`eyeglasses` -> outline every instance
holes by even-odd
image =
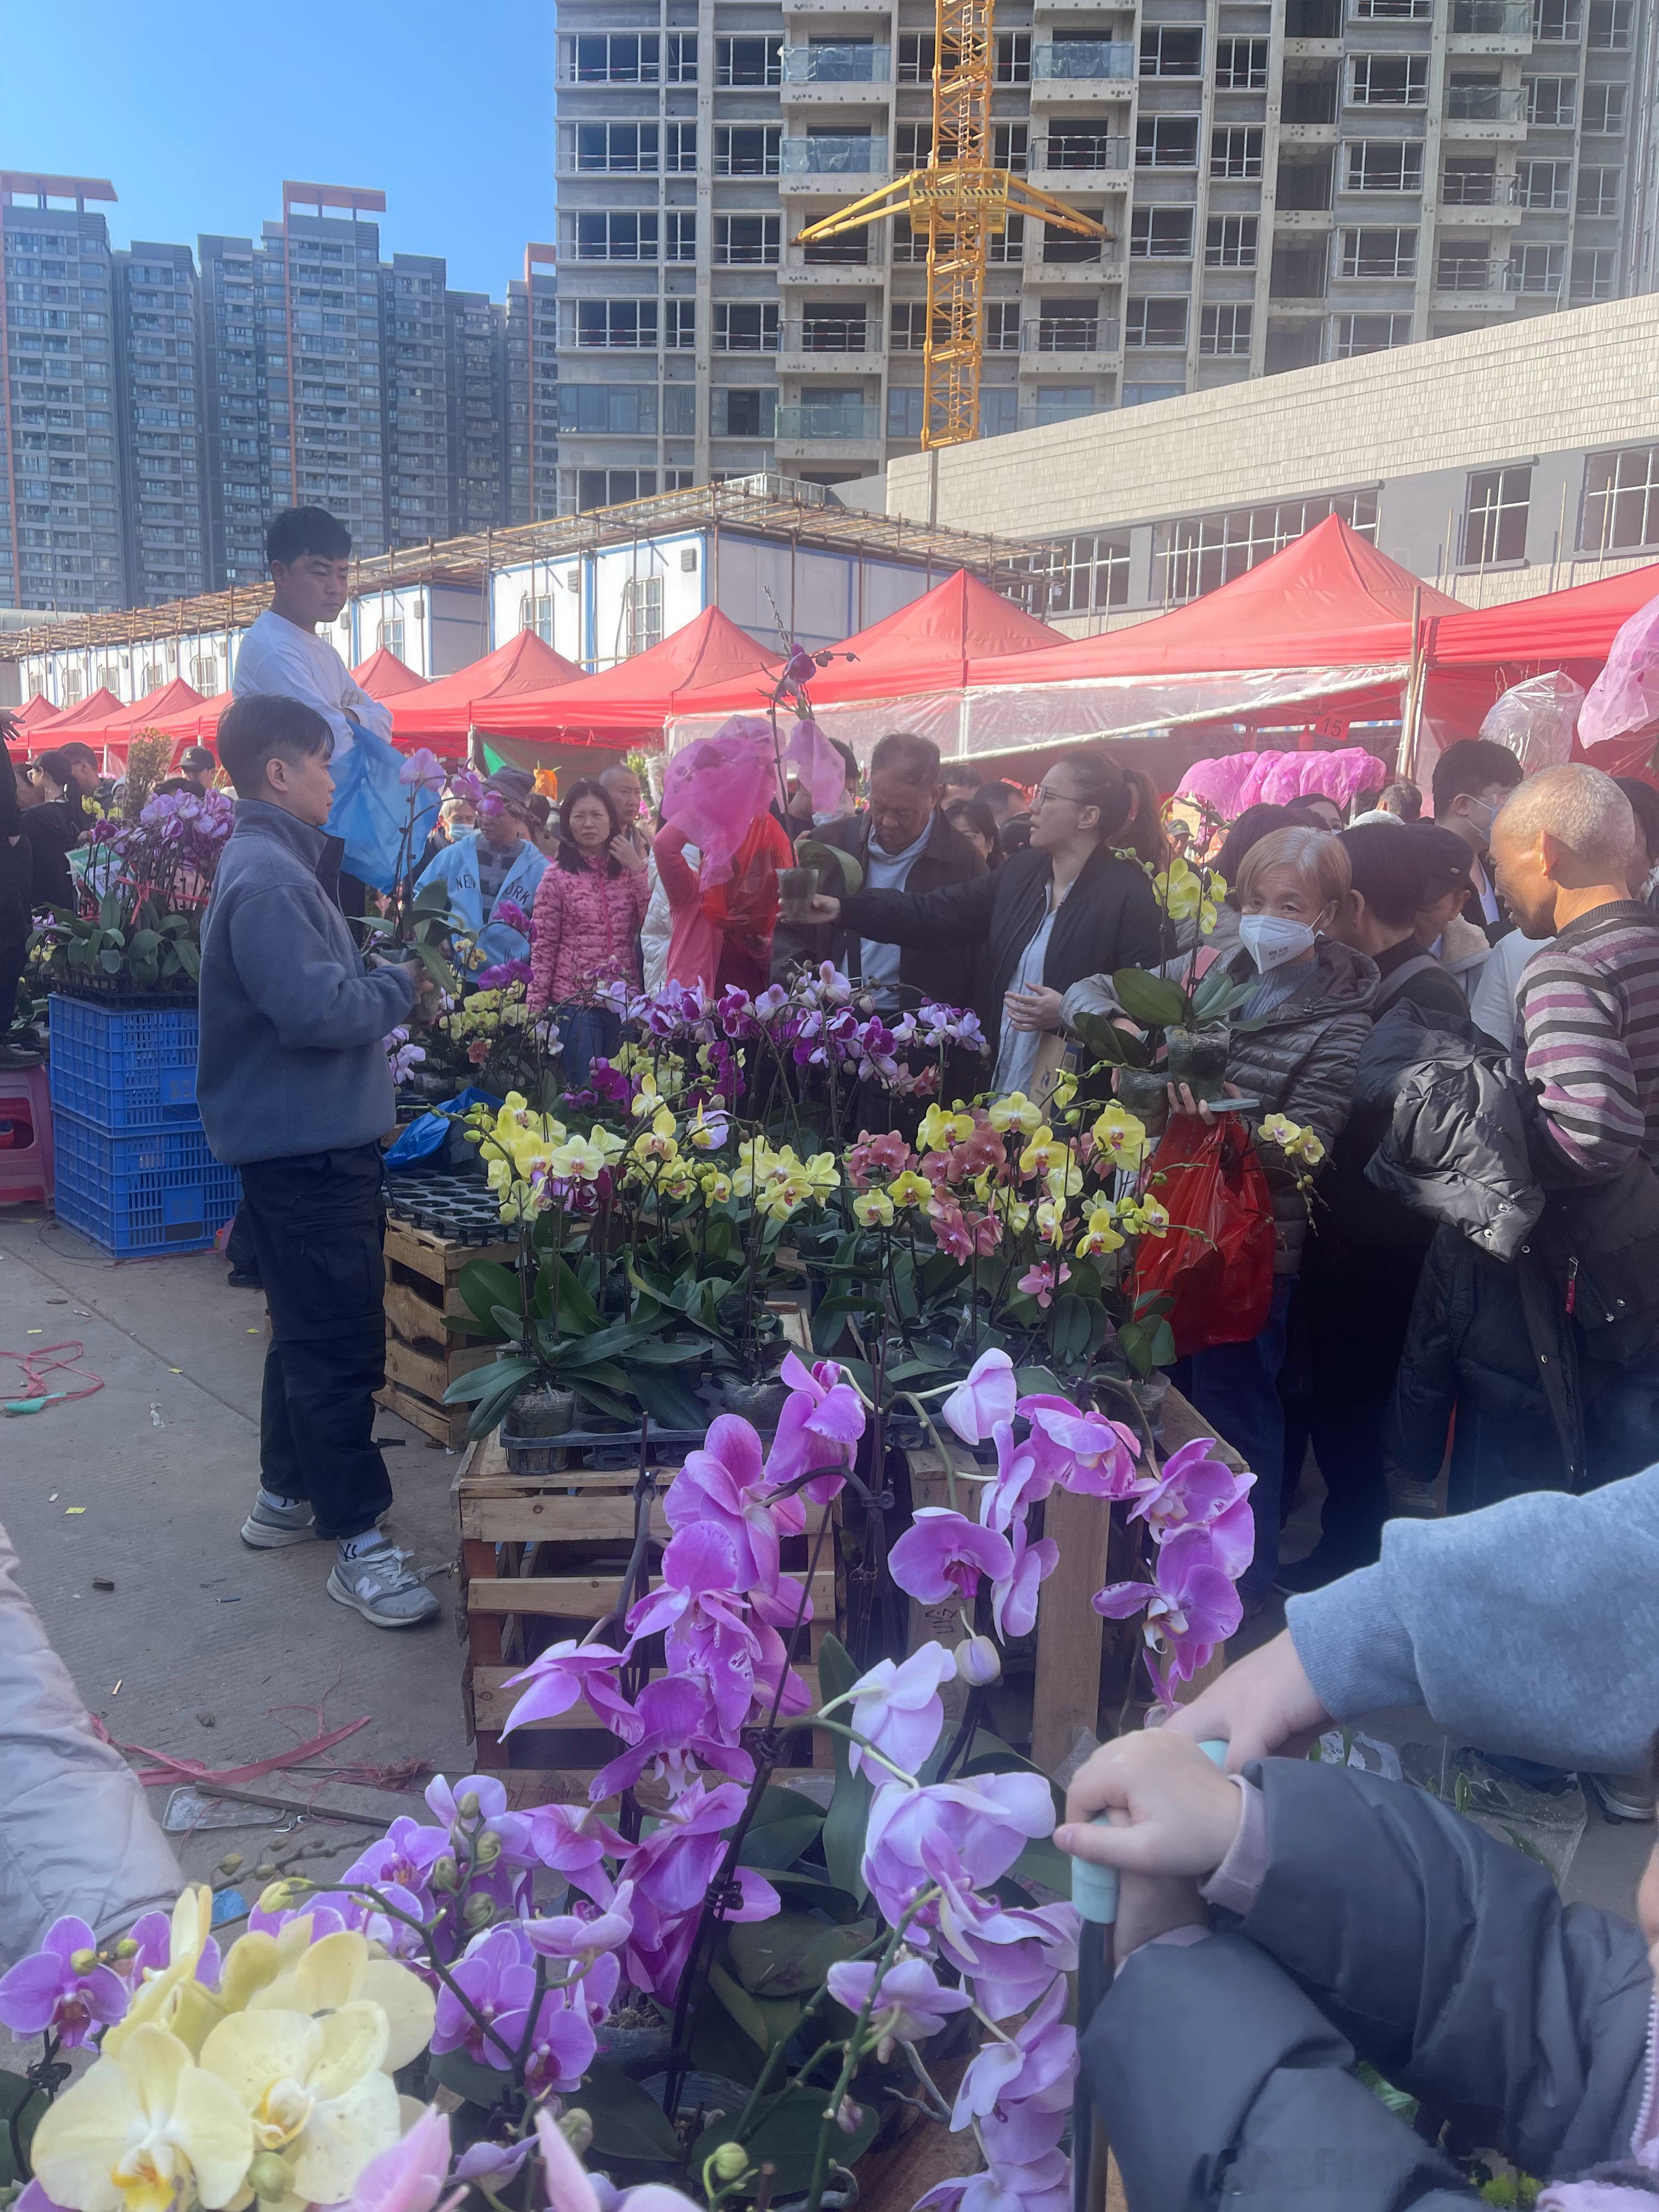
[[[1034,809],[1051,800],[1059,800],[1075,805],[1093,804],[1079,798],[1076,795],[1051,788],[1044,785],[1038,787],[1033,794],[1031,804]]]

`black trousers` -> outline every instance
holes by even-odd
[[[261,1410],[261,1472],[264,1486],[274,1495],[311,1501],[319,1536],[341,1540],[366,1533],[391,1503],[392,1491],[382,1455],[373,1442],[374,1394],[385,1382],[385,1353],[382,1168],[379,1146],[372,1144],[335,1152],[243,1165],[243,1214],[253,1243],[271,1317],[272,1340],[266,1358]]]
[[[3,1039],[15,1019],[18,987],[27,965],[27,927],[20,932],[9,929],[4,922],[0,922],[0,1041]]]
[[[1307,1414],[1311,1442],[1326,1486],[1319,1553],[1345,1572],[1377,1559],[1388,1503],[1382,1442],[1385,1415],[1404,1351],[1424,1252],[1418,1247],[1362,1246],[1344,1240],[1322,1224],[1304,1248],[1304,1279],[1312,1390]]]

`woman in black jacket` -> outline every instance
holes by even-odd
[[[15,1018],[18,985],[24,970],[32,915],[32,851],[25,838],[9,744],[18,733],[12,718],[0,712],[0,1067],[15,1068],[39,1065],[39,1053],[13,1045],[7,1039]]]
[[[83,841],[93,818],[84,811],[82,791],[95,781],[95,769],[85,766],[65,750],[43,752],[37,763],[46,800],[23,815],[23,833],[33,855],[33,896],[36,908],[74,908],[76,902],[73,877],[66,856]]]
[[[1160,957],[1160,920],[1151,884],[1140,868],[1117,857],[1110,847],[1128,816],[1132,794],[1121,770],[1102,753],[1084,750],[1061,755],[1046,773],[1031,804],[1030,843],[984,876],[923,894],[865,890],[840,901],[822,896],[812,902],[815,923],[844,921],[848,929],[873,940],[918,946],[983,945],[983,996],[978,1009],[993,1057],[992,1090],[1000,1096],[1030,1090],[1036,1077],[1043,1036],[1061,1028],[1061,995],[1080,977],[1103,969],[1152,965]]]

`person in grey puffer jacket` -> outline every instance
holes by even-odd
[[[218,725],[219,756],[238,793],[234,826],[220,862],[203,931],[198,1097],[204,1131],[216,1157],[242,1170],[244,1224],[251,1233],[272,1322],[261,1407],[261,1486],[241,1533],[252,1548],[278,1548],[323,1536],[337,1545],[327,1593],[379,1627],[403,1627],[435,1618],[438,1602],[379,1528],[392,1498],[383,1457],[374,1440],[374,1394],[385,1382],[382,1168],[378,1140],[395,1121],[394,1091],[382,1039],[416,1008],[422,972],[414,962],[367,969],[337,901],[343,844],[324,834],[333,794],[329,725],[315,708],[279,694],[254,694],[234,702]]]

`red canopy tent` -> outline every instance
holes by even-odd
[[[122,709],[122,703],[118,696],[106,686],[100,686],[86,699],[63,711],[48,725],[39,726],[44,738],[49,727],[51,734],[47,745],[70,733],[82,737],[88,726]]]
[[[426,688],[428,681],[410,668],[388,647],[382,646],[350,672],[359,687],[377,701],[387,701],[409,690]]]
[[[1622,623],[1659,592],[1659,564],[1650,564],[1583,585],[1486,609],[1462,610],[1437,622],[1428,638],[1431,669],[1487,665],[1521,672],[1534,667],[1559,667],[1576,661],[1600,668]]]
[[[62,719],[62,710],[54,708],[43,694],[35,694],[16,709],[0,709],[0,713],[9,713],[15,725],[33,739],[35,733],[43,731],[47,725],[55,724]]]
[[[75,737],[96,748],[125,750],[135,735],[151,727],[177,735],[180,720],[191,720],[205,703],[202,695],[182,679],[177,678],[129,706],[121,706],[97,720],[76,726]],[[64,727],[61,723],[54,726],[54,738]]]
[[[759,711],[781,661],[712,605],[655,646],[559,690],[522,695],[491,715],[490,731],[506,737],[618,750],[641,739],[659,741],[667,723],[708,687],[719,686],[741,703],[727,711]]]
[[[402,746],[434,745],[459,753],[474,727],[489,733],[506,726],[502,719],[525,693],[542,693],[580,681],[581,670],[550,648],[533,630],[523,630],[505,644],[469,666],[390,698],[394,740]]]

